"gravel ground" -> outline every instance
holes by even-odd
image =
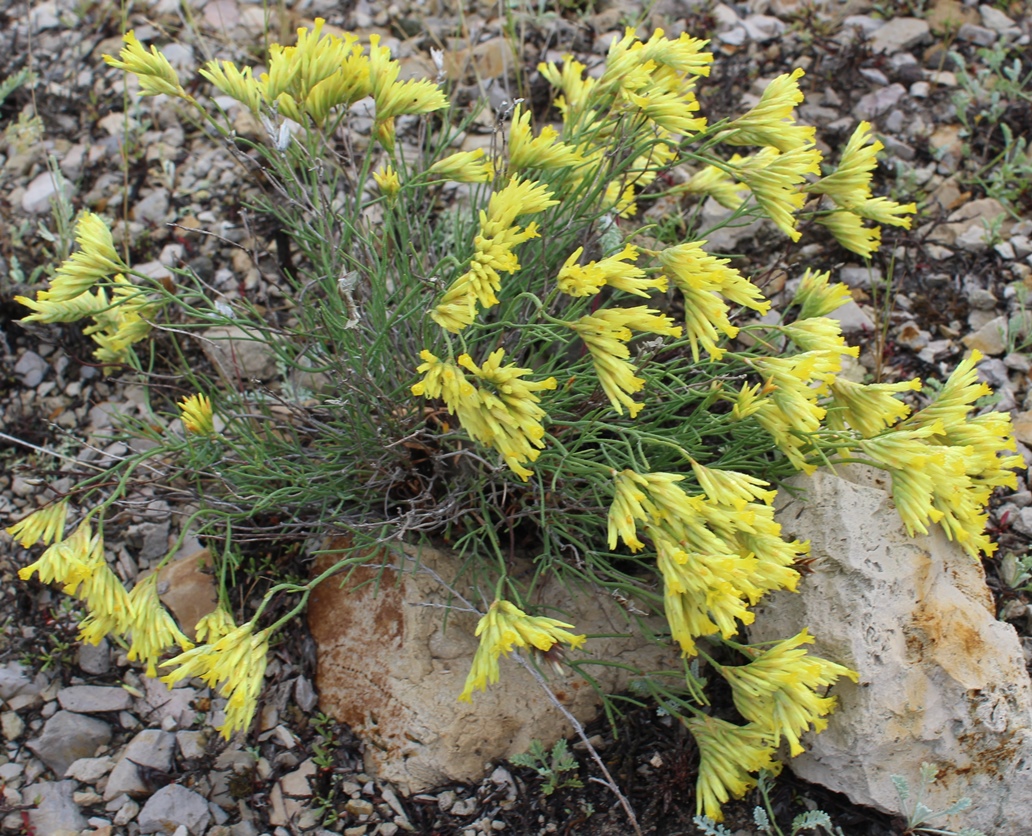
[[[792,248],[766,223],[731,231],[713,247],[743,254],[742,270],[775,291],[805,266],[830,270],[854,290],[846,326],[862,349],[860,365],[887,381],[913,375],[942,379],[970,347],[989,355],[980,372],[999,391],[998,409],[1012,411],[1019,440],[1032,446],[1032,399],[1028,398],[1032,320],[1024,302],[1032,283],[1032,171],[1017,155],[1002,169],[1007,124],[1015,136],[1032,135],[1031,21],[1016,3],[757,0],[737,4],[659,0],[643,27],[714,38],[715,69],[702,94],[702,112],[713,118],[747,108],[773,75],[804,67],[802,116],[829,146],[844,142],[860,119],[871,120],[885,145],[879,193],[919,202],[922,212],[912,231],[892,230],[868,269],[814,230]],[[273,652],[260,720],[248,738],[226,742],[206,731],[220,709],[207,690],[189,685],[170,691],[146,678],[118,646],[78,647],[75,614],[62,594],[15,577],[29,556],[6,538],[0,539],[0,654],[2,833],[167,834],[214,836],[327,832],[350,834],[629,833],[626,819],[609,791],[593,782],[544,797],[534,772],[502,763],[477,786],[455,785],[405,799],[362,772],[362,742],[318,712],[310,645],[300,629]],[[115,4],[49,0],[0,9],[0,79],[30,67],[37,79],[15,88],[0,106],[0,214],[0,348],[4,355],[0,402],[0,523],[8,525],[33,507],[42,477],[59,489],[73,467],[99,465],[122,452],[103,441],[113,413],[135,414],[142,402],[139,387],[100,373],[77,326],[24,327],[14,322],[26,313],[12,298],[38,290],[39,272],[58,248],[39,231],[61,232],[49,206],[55,197],[127,221],[116,234],[129,235],[136,263],[157,278],[186,263],[231,299],[274,294],[260,267],[277,249],[258,220],[241,213],[237,164],[178,110],[147,102],[125,114],[122,76],[99,61],[120,49],[121,19]],[[598,57],[640,3],[529,13],[516,4],[503,19],[494,4],[471,4],[460,19],[444,2],[423,7],[301,0],[272,8],[273,31],[287,33],[317,17],[363,35],[379,31],[411,72],[428,66],[429,48],[442,48],[480,76],[456,70],[459,96],[511,99],[514,65],[503,32],[520,32],[522,68],[535,106],[547,107],[547,88],[533,67],[570,51],[586,63]],[[617,739],[603,720],[588,729],[649,834],[693,834],[695,756],[690,743],[651,711],[627,714]],[[232,0],[144,2],[133,4],[128,21],[142,41],[157,43],[185,79],[210,56],[251,60],[266,24],[262,4]],[[158,503],[106,533],[119,573],[131,579],[163,556],[179,510]],[[818,804],[849,834],[900,834],[902,826],[785,774],[772,791],[774,810],[786,818]],[[1021,477],[1017,493],[996,499],[992,524],[1003,553],[1025,554],[1032,531],[1032,497]],[[1004,583],[994,564],[986,567],[1002,616],[1028,635],[1027,596]],[[991,81],[994,48],[1026,62],[1014,85]],[[750,834],[753,798],[728,808],[728,829]],[[590,778],[593,766],[582,757],[580,776]]]

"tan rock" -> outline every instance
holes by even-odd
[[[462,562],[453,554],[425,549],[390,555],[389,568],[368,566],[357,569],[343,587],[332,577],[313,592],[309,607],[309,624],[318,647],[317,685],[322,709],[370,741],[366,749],[366,769],[406,792],[416,792],[448,781],[480,779],[488,761],[525,751],[535,737],[548,745],[572,732],[569,723],[530,674],[511,659],[501,659],[501,682],[473,695],[472,704],[458,701],[478,643],[473,634],[479,617],[443,586],[457,576]],[[628,626],[629,616],[614,599],[599,590],[580,591],[553,584],[545,585],[534,601],[536,611],[574,624],[578,633],[639,634]],[[582,651],[570,651],[568,658],[579,662],[598,658],[648,670],[678,664],[676,652],[638,638],[590,638]],[[545,673],[558,700],[583,722],[595,716],[599,700],[591,685],[565,667],[566,674]],[[615,692],[628,686],[630,672],[601,664],[585,668],[604,691]],[[493,597],[494,579],[480,571],[477,594],[460,581],[458,590],[481,607]]]
[[[197,621],[212,611],[217,603],[217,594],[214,576],[210,571],[212,561],[209,549],[203,549],[184,558],[173,560],[158,572],[158,590],[160,599],[175,617],[184,633],[190,638],[194,638]]]

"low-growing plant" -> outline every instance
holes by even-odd
[[[582,787],[583,783],[576,774],[565,774],[571,772],[576,773],[579,766],[576,759],[569,750],[565,739],[559,739],[549,752],[540,741],[536,739],[531,742],[528,752],[515,755],[510,759],[513,764],[532,769],[544,780],[540,791],[546,796],[551,796],[557,789]]]
[[[968,798],[962,798],[940,811],[934,811],[922,801],[924,795],[937,779],[938,771],[934,764],[922,763],[920,770],[920,783],[915,796],[911,800],[911,789],[905,777],[900,775],[890,776],[900,801],[906,821],[904,833],[908,836],[912,834],[935,834],[939,836],[987,836],[981,830],[964,827],[956,831],[932,825],[935,820],[957,815],[970,808],[972,801]]]
[[[151,385],[149,415],[120,425],[135,451],[8,529],[24,547],[48,546],[20,575],[61,584],[87,606],[81,637],[129,636],[129,657],[170,683],[198,675],[226,699],[223,735],[250,727],[262,686],[270,637],[298,617],[316,585],[364,564],[376,565],[401,542],[447,544],[463,557],[465,588],[476,590],[480,641],[461,700],[499,681],[501,657],[521,649],[590,676],[590,637],[533,605],[535,592],[548,578],[626,601],[627,627],[656,635],[644,618],[665,614],[668,636],[684,658],[680,671],[637,670],[636,689],[689,729],[701,754],[696,809],[717,821],[722,803],[749,790],[785,741],[794,757],[807,730],[822,731],[836,702],[826,689],[853,670],[807,652],[809,631],[761,647],[738,640],[767,592],[796,588],[808,544],[783,538],[772,504],[781,479],[838,461],[864,461],[890,473],[897,507],[911,535],[938,524],[975,559],[994,550],[985,530],[987,497],[996,486],[1016,485],[1008,415],[970,413],[988,387],[976,380],[977,353],[964,360],[931,402],[910,406],[920,380],[860,385],[838,375],[843,355],[857,356],[830,314],[850,298],[847,288],[808,268],[775,323],[757,321],[771,306],[762,289],[705,246],[708,232],[693,219],[681,244],[650,239],[642,210],[659,197],[688,206],[711,197],[734,211],[733,221],[762,216],[795,242],[809,229],[867,258],[880,246],[880,223],[908,227],[915,207],[873,195],[871,182],[880,145],[861,121],[832,169],[824,168],[813,128],[795,122],[802,70],[779,76],[747,114],[711,123],[699,112],[695,86],[708,75],[713,56],[690,35],[615,38],[599,75],[570,57],[537,69],[555,89],[560,124],[537,129],[527,102],[511,102],[497,118],[489,149],[454,150],[477,113],[454,106],[436,81],[398,81],[400,67],[377,37],[327,34],[319,20],[290,46],[271,45],[265,74],[224,60],[207,62],[200,74],[264,127],[248,138],[232,130],[230,116],[188,93],[164,57],[128,33],[120,57],[105,60],[135,76],[141,94],[188,107],[254,178],[246,200],[280,227],[277,265],[255,258],[285,297],[279,307],[222,295],[186,268],[164,283],[144,276],[116,249],[106,220],[87,212],[77,222],[78,248],[27,306],[31,323],[88,322],[98,364],[145,383],[179,377],[182,391]],[[221,601],[189,641],[159,601],[154,575],[127,589],[104,556],[104,520],[131,506],[138,481],[190,508],[168,560],[189,532],[207,538]],[[335,563],[308,580],[272,581],[254,609],[234,610],[228,591],[244,580],[239,543],[337,531],[352,541]],[[289,386],[255,384],[241,359],[250,341],[288,372]],[[709,709],[703,666],[728,683],[743,723],[717,717]],[[221,345],[233,358],[207,374],[196,345]],[[534,555],[531,574],[515,571],[515,557]],[[271,601],[295,601],[272,618]]]

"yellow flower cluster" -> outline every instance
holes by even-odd
[[[644,406],[630,397],[644,387],[645,380],[635,376],[635,366],[629,361],[630,353],[627,343],[632,339],[634,331],[679,337],[683,331],[670,318],[644,306],[631,308],[620,307],[603,309],[566,324],[579,335],[591,354],[595,370],[604,391],[615,411],[622,416],[624,405],[633,419]]]
[[[1021,455],[1000,455],[1017,449],[1007,413],[992,412],[970,417],[975,402],[992,390],[978,379],[976,367],[982,355],[975,350],[955,370],[931,403],[883,434],[867,438],[859,444],[861,450],[891,473],[894,501],[909,533],[928,534],[928,523],[938,523],[951,540],[955,539],[973,558],[992,554],[996,548],[985,532],[988,498],[995,487],[1017,487],[1015,469],[1025,465]]]
[[[123,36],[125,46],[121,51],[118,59],[106,54],[101,57],[110,66],[135,74],[139,79],[142,95],[156,95],[165,94],[178,97],[189,98],[180,83],[176,72],[167,59],[152,45],[148,53],[136,37],[132,29]]]
[[[131,593],[127,592],[119,579],[110,568],[105,557],[102,533],[93,531],[88,520],[83,521],[69,537],[62,538],[67,509],[66,503],[62,502],[34,513],[6,530],[26,548],[39,542],[50,544],[37,561],[19,570],[19,577],[26,581],[36,573],[42,583],[61,583],[65,593],[84,601],[88,614],[80,626],[80,638],[93,644],[110,634],[131,636],[129,659],[145,661],[148,676],[155,676],[157,662],[163,652],[173,644],[185,649],[192,645],[159,601],[156,589],[157,575],[138,581]]]
[[[431,313],[432,319],[445,330],[456,333],[471,325],[477,315],[477,305],[486,309],[498,304],[497,294],[501,289],[501,272],[513,274],[520,268],[519,261],[513,250],[515,246],[538,235],[537,223],[531,222],[524,230],[514,224],[517,217],[541,212],[557,203],[549,189],[543,184],[515,178],[501,190],[492,194],[487,210],[480,213],[480,230],[474,241],[475,252],[470,261],[469,270],[454,281]]]
[[[509,601],[498,599],[492,603],[487,613],[480,619],[475,634],[480,640],[465,686],[459,697],[462,701],[471,702],[473,690],[484,690],[499,679],[499,658],[512,652],[514,648],[532,648],[544,653],[551,651],[554,645],[561,642],[575,649],[583,645],[587,636],[573,634],[564,629],[574,626],[551,618],[530,616]]]
[[[656,550],[658,568],[665,584],[664,601],[671,633],[686,655],[696,655],[695,638],[719,633],[729,639],[738,632],[738,623],[750,624],[755,616],[747,608],[772,589],[794,588],[799,575],[791,566],[806,549],[806,544],[784,541],[769,504],[777,492],[766,489],[767,483],[746,474],[709,468],[693,461],[692,468],[704,493],[689,496],[679,484],[686,477],[669,473],[614,472],[614,497],[608,516],[608,545],[613,550],[621,539],[633,552],[645,548],[637,533],[639,522]]]
[[[535,392],[556,388],[554,377],[537,382],[522,380],[532,370],[509,365],[503,367],[504,349],[497,349],[481,367],[467,355],[461,355],[456,364],[443,362],[426,349],[420,354],[424,362],[416,370],[424,374],[423,380],[412,387],[413,395],[443,399],[450,413],[458,417],[461,425],[473,439],[496,449],[510,468],[525,481],[534,473],[522,464],[535,461],[544,445],[545,430],[541,422],[546,416]],[[471,372],[480,385],[474,387],[463,374],[462,367]]]
[[[729,308],[721,295],[735,303],[762,313],[769,311],[770,305],[758,288],[747,280],[736,270],[727,266],[730,260],[713,257],[702,250],[706,240],[666,248],[658,254],[658,259],[665,273],[684,296],[687,335],[691,345],[694,360],[698,362],[700,344],[712,359],[719,360],[725,351],[716,344],[721,334],[733,339],[739,331],[729,320]]]
[[[189,396],[185,396],[180,402],[181,418],[184,428],[190,433],[210,438],[215,435],[214,420],[212,405],[210,399],[202,394],[196,394]]]
[[[718,665],[717,669],[730,685],[736,708],[749,724],[742,726],[704,715],[685,720],[685,725],[695,739],[700,751],[700,767],[696,798],[697,812],[717,821],[722,821],[721,805],[730,799],[741,797],[757,783],[751,774],[763,769],[777,773],[782,766],[773,758],[782,738],[788,740],[792,757],[804,752],[798,737],[811,727],[818,733],[827,727],[825,716],[835,708],[835,697],[819,696],[818,689],[825,689],[843,676],[858,682],[858,674],[846,667],[808,654],[800,646],[814,641],[805,629],[796,636],[779,643],[756,656],[749,664],[735,667]]]
[[[143,290],[127,280],[122,273],[130,270],[115,250],[111,232],[100,217],[90,212],[84,212],[76,224],[76,240],[80,248],[58,267],[46,290],[38,291],[35,300],[19,296],[14,299],[34,311],[22,320],[49,323],[78,321],[90,315],[95,323],[83,330],[100,346],[93,355],[106,366],[124,363],[132,345],[146,338],[151,330],[150,319],[155,315],[156,307],[146,296]],[[97,284],[106,280],[110,282],[111,294],[110,301],[106,288]]]
[[[163,668],[175,668],[161,680],[171,686],[187,678],[198,677],[228,700],[225,711],[225,722],[217,728],[228,740],[234,731],[247,729],[253,719],[265,674],[270,633],[268,629],[255,632],[255,623],[249,622],[239,627],[234,626],[230,615],[221,607],[208,616],[204,628],[208,643],[196,646],[163,663]],[[202,638],[200,622],[197,637]]]
[[[871,141],[869,122],[861,121],[843,151],[838,168],[809,187],[810,193],[828,195],[839,208],[817,218],[818,222],[827,227],[844,248],[868,258],[880,245],[880,227],[866,227],[863,223],[864,219],[910,229],[912,219],[904,216],[916,213],[916,203],[900,204],[883,197],[872,198],[870,183],[876,164],[876,154],[884,147],[880,141]]]
[[[423,80],[398,81],[400,64],[391,58],[389,48],[380,45],[380,35],[370,35],[368,55],[354,34],[324,34],[325,21],[317,17],[312,28],[298,28],[295,46],[270,45],[268,70],[255,79],[252,68],[239,69],[231,62],[210,60],[200,72],[218,89],[241,103],[257,115],[264,108],[272,109],[300,124],[306,116],[320,127],[349,105],[371,96],[375,105],[374,133],[388,151],[394,150],[394,121],[397,116],[432,112],[448,106],[447,98],[437,84]]]

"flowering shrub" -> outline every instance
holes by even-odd
[[[852,670],[806,653],[807,629],[769,648],[735,642],[765,593],[796,587],[807,543],[784,540],[772,506],[778,480],[835,461],[865,461],[890,473],[897,507],[911,534],[938,524],[974,558],[991,552],[984,509],[993,487],[1015,485],[1008,416],[971,413],[988,388],[977,381],[975,352],[922,409],[901,399],[921,382],[860,384],[841,376],[843,356],[857,356],[830,315],[851,297],[826,274],[807,269],[776,323],[757,320],[771,309],[764,290],[707,247],[702,230],[674,245],[650,238],[641,210],[659,197],[691,202],[711,197],[741,217],[764,216],[793,241],[822,226],[845,248],[866,258],[880,245],[880,224],[908,227],[914,209],[871,194],[878,143],[862,121],[830,169],[815,145],[815,129],[795,122],[801,69],[774,79],[754,107],[738,119],[708,122],[694,94],[713,61],[704,42],[687,36],[615,39],[597,78],[571,57],[538,68],[556,90],[561,126],[535,129],[522,101],[501,118],[490,150],[453,151],[463,120],[437,82],[399,80],[399,67],[376,37],[328,34],[320,20],[291,46],[271,46],[266,72],[211,60],[200,74],[264,125],[268,141],[248,141],[230,131],[224,114],[188,94],[167,61],[128,32],[120,58],[104,58],[138,78],[141,95],[165,95],[192,106],[266,184],[252,199],[287,230],[301,266],[281,279],[293,291],[289,314],[278,321],[239,300],[228,306],[187,270],[177,272],[178,293],[138,273],[117,253],[105,221],[87,211],[78,222],[79,251],[55,270],[47,289],[23,301],[40,323],[91,319],[100,362],[146,378],[151,360],[136,347],[156,333],[182,347],[192,331],[230,324],[274,349],[281,369],[318,381],[284,412],[269,396],[205,377],[183,359],[196,390],[180,398],[181,436],[135,425],[155,446],[121,462],[119,478],[96,478],[8,529],[25,548],[42,541],[47,551],[21,574],[60,584],[84,603],[83,640],[130,636],[132,655],[171,682],[198,675],[228,700],[223,734],[247,729],[256,710],[270,637],[299,613],[311,589],[328,575],[369,559],[359,546],[405,538],[450,543],[497,591],[476,632],[481,641],[461,699],[499,680],[498,658],[520,647],[548,653],[592,645],[572,624],[530,612],[530,588],[506,571],[515,543],[535,551],[538,571],[627,596],[664,616],[686,662],[682,675],[640,671],[640,684],[694,735],[701,753],[697,808],[718,821],[721,803],[748,790],[785,740],[796,756],[803,731],[823,729],[834,702],[825,689]],[[198,510],[189,523],[214,543],[223,603],[199,626],[193,647],[159,603],[153,580],[126,590],[103,556],[102,519],[132,490],[132,473],[145,461],[190,485]],[[271,509],[304,530],[346,529],[357,545],[341,563],[311,581],[278,583],[241,627],[230,616],[226,587],[239,563],[231,537]],[[744,725],[709,716],[695,662],[701,659],[728,682]],[[298,595],[297,607],[271,624],[262,620],[267,603],[280,591]],[[63,537],[73,502],[86,511],[73,534]]]

